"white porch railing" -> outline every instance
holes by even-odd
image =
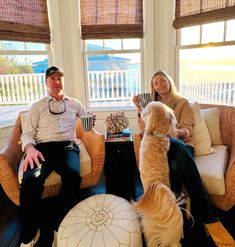
[[[93,71],[88,73],[89,82],[88,80],[89,102],[95,102],[129,100],[134,95],[140,93],[140,74],[138,70],[123,70],[117,71]],[[0,105],[27,104],[32,103],[42,98],[47,94],[47,90],[45,82],[44,74],[13,74],[9,75],[0,75]]]
[[[180,92],[192,101],[197,101],[201,103],[217,104],[230,105],[235,105],[235,77],[231,78],[231,76],[227,76],[223,74],[223,76],[215,76],[208,78],[203,77],[199,76],[186,76],[181,78],[180,87]]]
[[[25,104],[29,104],[34,102],[44,97],[47,93],[47,89],[44,78],[44,74],[12,74],[8,75],[0,75],[0,105],[4,105],[4,104],[8,105]]]
[[[140,92],[140,75],[139,71],[133,70],[122,70],[118,71],[93,71],[88,73],[88,82],[89,102],[109,102],[130,100],[132,97]],[[205,78],[195,77],[181,77],[180,92],[192,101],[198,101],[202,103],[224,104],[235,105],[235,78],[226,78],[226,76],[222,78],[210,80]],[[0,75],[0,105],[5,105],[30,104],[42,98],[47,94],[47,90],[44,78],[44,74],[19,74],[15,75]]]
[[[113,71],[88,71],[88,80],[89,102],[111,101],[124,100],[129,100],[136,94],[140,93],[140,74],[139,70],[117,70]]]

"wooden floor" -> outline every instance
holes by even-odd
[[[12,203],[6,196],[4,192],[0,186],[0,247],[19,247],[20,243],[21,224],[19,214],[19,208]],[[207,247],[211,247],[215,246],[210,238],[206,236],[206,235],[201,225],[196,223],[192,228],[185,226],[184,238],[182,242],[182,246],[187,247],[200,246]],[[235,207],[228,212],[223,212],[219,210],[216,210],[222,222],[227,229],[233,236],[235,239]],[[105,182],[103,177],[98,185],[90,190],[84,190],[84,199],[92,194],[105,193]],[[136,187],[136,197],[140,196],[142,192],[142,188],[137,178]],[[46,202],[53,207],[53,203],[52,199],[50,202]],[[144,239],[143,241],[143,246],[145,246]]]

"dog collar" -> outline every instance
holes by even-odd
[[[165,138],[167,135],[166,134],[155,131],[153,131],[153,135],[156,137],[161,138]]]

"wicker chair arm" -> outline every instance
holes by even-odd
[[[0,182],[3,189],[8,197],[17,205],[19,205],[19,193],[20,193],[19,189],[19,185],[18,178],[14,172],[8,159],[3,153],[0,153]]]
[[[3,148],[0,152],[0,156],[1,155],[5,156],[9,163],[9,164],[13,171],[16,176],[17,176],[19,164],[20,164],[20,161],[23,155],[23,153],[21,149],[21,145],[20,138],[22,130],[21,129],[20,117],[18,117],[12,130],[7,142]]]
[[[233,206],[235,205],[235,140],[232,146],[231,145],[231,150],[230,154],[229,163],[225,176],[225,187],[226,193],[229,198],[229,200],[228,200],[232,207]]]
[[[82,141],[86,147],[87,150],[90,156],[92,165],[92,172],[82,178],[81,188],[83,188],[93,186],[97,184],[98,183],[102,173],[104,165],[105,155],[105,139],[104,134],[98,133],[94,128],[90,131],[84,131],[81,125],[80,119],[78,119],[77,124],[77,137],[79,137]]]
[[[21,133],[21,128],[20,117],[18,117],[13,128],[11,133],[4,148],[0,151],[0,182],[3,188],[3,189],[9,198],[17,205],[19,205],[19,192],[18,173],[18,169],[23,153],[21,149],[20,137]]]

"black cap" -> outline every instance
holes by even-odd
[[[59,68],[55,66],[51,66],[53,67],[49,67],[46,71],[45,75],[46,79],[51,75],[54,73],[58,73],[63,76],[64,76],[64,74],[63,70],[62,70]]]

